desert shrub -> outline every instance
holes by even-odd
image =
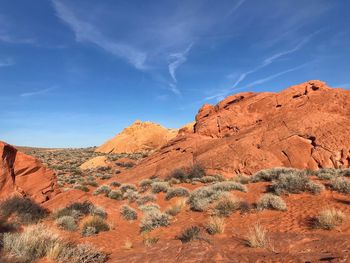
[[[142,219],[140,225],[140,230],[141,232],[150,231],[156,228],[169,226],[168,225],[170,224],[170,220],[169,215],[166,214],[156,210],[152,211],[150,211],[146,213],[144,217]]]
[[[124,193],[128,190],[130,190],[137,191],[137,187],[133,184],[122,184],[119,189]]]
[[[253,208],[254,210],[254,208],[249,202],[245,201],[240,201],[239,205],[239,209],[241,214],[245,214],[249,213]]]
[[[146,232],[142,235],[143,239],[143,244],[144,242],[145,246],[150,247],[154,245],[159,241],[159,237],[155,236],[151,236],[150,233]]]
[[[136,201],[137,205],[144,205],[145,203],[157,201],[155,200],[157,199],[155,195],[151,194],[148,195],[142,196],[140,196]]]
[[[180,182],[184,182],[187,178],[188,180],[187,174],[184,169],[175,169],[170,175],[167,179],[169,180],[173,178],[174,179],[176,179],[180,181]]]
[[[0,212],[3,217],[8,217],[13,215],[17,217],[21,224],[34,224],[48,215],[48,211],[37,204],[31,199],[15,196],[7,199],[0,203]]]
[[[176,236],[176,239],[180,240],[183,243],[187,243],[193,240],[199,239],[200,232],[200,228],[197,226],[191,226],[183,231],[180,235]]]
[[[259,210],[268,209],[272,209],[276,210],[285,211],[287,210],[287,206],[283,199],[281,197],[271,194],[265,194],[258,200],[257,205],[257,209]]]
[[[214,213],[218,216],[223,217],[223,216],[227,217],[228,216],[235,211],[239,209],[240,203],[239,199],[236,198],[231,196],[223,196],[225,197],[221,199],[215,204],[214,209]]]
[[[95,216],[96,216],[100,217],[104,219],[107,218],[107,213],[103,207],[96,206],[92,206],[91,208],[90,206],[90,215]]]
[[[89,188],[87,186],[79,184],[77,184],[73,186],[73,190],[74,189],[80,190],[85,192],[89,192]]]
[[[71,204],[64,208],[56,210],[53,214],[52,217],[56,219],[65,216],[71,216],[75,218],[78,218],[84,215],[86,215],[90,213],[92,207],[94,207],[92,203],[88,201],[84,201],[86,202],[75,202]]]
[[[319,179],[324,180],[328,180],[341,176],[341,173],[336,169],[327,168],[323,168],[316,171],[315,172],[316,175]]]
[[[231,181],[237,182],[243,184],[247,184],[251,182],[251,176],[249,176],[240,174],[238,175],[230,180],[233,180]]]
[[[303,192],[310,192],[314,194],[317,194],[324,190],[324,186],[319,184],[317,184],[312,181],[306,176],[302,173],[293,172],[293,173],[284,174],[283,176],[279,176],[275,183],[271,186],[271,190],[278,195],[284,194],[287,193],[291,193],[295,194]]]
[[[332,189],[338,192],[346,194],[350,194],[350,180],[347,179],[342,177],[338,177],[340,178],[336,178],[331,181],[331,185]]]
[[[187,202],[190,206],[191,210],[196,211],[206,211],[208,207],[209,204],[216,200],[220,198],[224,193],[223,191],[218,191],[214,189],[209,186],[204,186],[206,187],[199,188],[194,190],[190,195],[187,201]]]
[[[25,262],[31,262],[37,259],[44,257],[52,247],[59,245],[62,242],[58,235],[53,233],[47,229],[43,224],[36,225],[30,226],[20,233],[5,233],[3,236],[3,250],[20,259]]]
[[[226,191],[239,190],[237,191],[247,192],[247,187],[239,183],[235,182],[226,181],[224,182],[219,182],[209,186],[212,189],[216,191]]]
[[[267,230],[259,224],[254,224],[249,230],[248,234],[246,238],[246,242],[249,247],[256,248],[262,248],[266,247],[268,243],[267,234]]]
[[[195,164],[189,168],[189,170],[187,174],[187,178],[190,180],[193,180],[195,178],[201,178],[205,176],[206,174],[204,168],[199,164],[197,163]]]
[[[110,183],[110,186],[114,187],[118,187],[121,186],[121,183],[117,182],[118,181],[114,181]]]
[[[106,185],[102,185],[100,186],[94,191],[93,195],[98,195],[103,194],[107,196],[108,196],[108,195],[111,191],[111,190],[110,186]]]
[[[90,186],[97,187],[98,185],[96,181],[92,180],[88,180],[88,182],[87,180],[85,184]]]
[[[91,216],[84,221],[82,225],[82,235],[84,236],[88,236],[92,235],[97,234],[102,231],[107,231],[111,228],[109,226],[104,219],[98,216]]]
[[[151,185],[152,191],[154,194],[162,192],[166,193],[169,187],[169,183],[167,182],[153,182]]]
[[[328,230],[332,229],[339,225],[343,223],[345,219],[345,214],[339,210],[333,208],[331,209],[327,209],[323,211],[317,216],[316,215],[314,227],[319,228],[320,228]]]
[[[143,192],[147,191],[151,186],[151,185],[153,182],[153,180],[149,179],[144,179],[140,181],[139,186]]]
[[[58,262],[84,263],[101,263],[106,262],[108,258],[106,254],[97,250],[92,246],[88,244],[80,244],[76,246],[71,246],[67,248],[62,249],[60,254],[59,252]]]
[[[220,181],[216,176],[212,176],[208,175],[210,176],[205,176],[199,179],[200,182],[203,183],[211,183]]]
[[[276,168],[262,170],[254,174],[251,179],[252,182],[259,182],[264,181],[269,182],[275,180],[276,180],[282,175],[287,175],[292,174],[299,173],[299,171],[293,168],[276,167]]]
[[[119,190],[111,190],[113,191],[109,192],[108,197],[115,200],[121,200],[123,199],[123,195],[121,191]]]
[[[128,189],[123,195],[123,199],[129,199],[127,200],[131,203],[137,200],[140,196],[138,192],[130,189]]]
[[[73,231],[77,230],[77,226],[75,218],[71,216],[63,216],[59,218],[55,220],[55,222],[58,227],[68,231]]]
[[[186,204],[186,200],[184,199],[178,199],[175,204],[172,205],[165,210],[165,213],[172,216],[175,216],[180,213],[183,208],[184,208]]]
[[[139,208],[142,212],[147,213],[156,211],[160,211],[160,206],[158,204],[152,203],[151,204],[141,205]]]
[[[167,200],[169,200],[175,197],[188,197],[190,194],[189,190],[186,188],[182,187],[179,187],[175,188],[169,188],[167,191],[165,198]]]
[[[136,220],[137,218],[137,213],[134,209],[127,205],[123,205],[120,210],[120,212],[124,219],[129,220]]]
[[[211,235],[217,234],[221,234],[224,233],[225,229],[225,222],[223,218],[217,217],[210,217],[206,225],[205,226],[206,231]]]

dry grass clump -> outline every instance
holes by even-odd
[[[147,232],[142,235],[143,239],[143,242],[145,246],[150,247],[154,245],[159,241],[159,237],[157,236],[151,236],[150,233]]]
[[[137,217],[137,213],[136,210],[135,210],[129,206],[127,205],[123,205],[120,210],[120,213],[124,219],[129,220],[136,220],[138,216]]]
[[[257,209],[259,210],[270,209],[282,211],[286,211],[287,210],[287,206],[283,199],[281,197],[271,194],[265,194],[258,200],[257,205]]]
[[[91,216],[84,221],[82,225],[81,232],[83,236],[88,236],[95,235],[103,231],[109,231],[110,229],[109,225],[108,225],[104,219],[98,216]]]
[[[187,243],[193,240],[199,239],[200,235],[200,228],[197,226],[191,226],[183,231],[180,235],[176,236],[175,238],[179,240],[183,243]]]
[[[224,195],[215,205],[213,209],[215,215],[219,216],[220,217],[226,217],[233,213],[234,211],[238,210],[240,206],[240,202],[239,199],[233,196]]]
[[[3,239],[3,247],[4,251],[14,256],[20,262],[32,262],[45,256],[50,260],[59,262],[86,263],[104,263],[107,259],[107,255],[98,251],[90,245],[81,244],[77,245],[66,242],[60,238],[57,234],[53,233],[43,225],[39,224],[39,225],[30,226],[20,233],[5,233]]]
[[[290,172],[286,174],[284,174],[278,177],[274,184],[271,186],[271,190],[278,195],[289,193],[295,194],[303,192],[310,192],[314,194],[317,194],[324,190],[324,186],[320,184],[315,183],[308,178],[304,173],[297,171],[293,171],[295,172]]]
[[[0,214],[4,217],[16,216],[19,222],[23,224],[34,224],[48,215],[48,211],[37,204],[31,199],[15,196],[7,199],[0,203]]]
[[[165,198],[167,200],[169,200],[175,197],[188,197],[190,195],[190,191],[186,188],[182,187],[179,187],[175,188],[169,188],[167,191]]]
[[[224,233],[225,229],[225,220],[222,218],[214,216],[215,217],[210,217],[205,227],[206,231],[211,235],[220,234]]]
[[[85,192],[89,192],[89,188],[87,186],[80,184],[75,184],[74,186],[73,184],[73,189],[75,189],[80,190]]]
[[[241,175],[238,175],[232,179],[234,181],[242,184],[246,184],[250,183],[252,179],[251,176],[248,176],[240,174]]]
[[[160,211],[160,206],[158,204],[154,203],[152,203],[148,204],[139,206],[139,209],[144,213],[152,212],[156,211]]]
[[[69,231],[73,231],[77,230],[78,226],[77,227],[76,219],[74,217],[70,216],[62,216],[55,220],[56,225],[60,228]]]
[[[204,176],[198,180],[202,183],[212,183],[216,182],[225,181],[225,178],[223,176],[219,175],[207,175],[209,176]]]
[[[140,194],[138,192],[131,189],[128,189],[123,195],[123,199],[126,199],[130,202],[128,203],[132,203],[135,202],[138,198],[139,200]]]
[[[126,190],[130,190],[137,191],[137,187],[133,184],[122,184],[119,189],[124,193],[128,191]]]
[[[119,190],[113,190],[109,192],[108,197],[115,200],[121,200],[123,199],[123,195],[121,191]]]
[[[315,218],[315,222],[314,226],[317,228],[326,229],[326,230],[330,230],[343,223],[346,217],[344,213],[341,211],[334,208],[330,208],[332,209],[327,209],[323,211]]]
[[[236,190],[241,191],[246,191],[246,187],[243,185],[239,183],[226,181],[227,182],[221,182],[200,188],[195,189],[190,195],[187,202],[190,206],[191,210],[196,211],[206,211],[208,208],[209,204],[210,204],[221,197],[226,191]]]
[[[152,230],[156,228],[163,227],[170,225],[170,220],[169,215],[166,214],[156,210],[154,210],[146,213],[144,217],[142,219],[140,225],[140,231],[143,232],[147,232]]]
[[[246,186],[240,183],[234,182],[226,181],[224,182],[219,182],[209,186],[212,190],[217,191],[231,191],[235,190],[243,192],[247,192],[247,190]]]
[[[137,205],[143,205],[149,202],[153,202],[157,200],[157,197],[155,195],[151,194],[147,195],[141,196],[136,200]]]
[[[153,182],[151,185],[152,193],[156,194],[157,193],[163,192],[166,193],[168,191],[169,187],[169,183],[167,182]]]
[[[106,185],[102,185],[100,186],[94,191],[93,195],[97,195],[104,194],[105,196],[109,196],[107,195],[111,192],[112,188],[111,190],[110,186]]]
[[[296,172],[300,172],[296,169],[293,168],[277,167],[275,168],[262,170],[256,173],[251,177],[251,181],[254,182],[263,182],[261,181],[270,182],[274,180],[276,180],[282,175],[293,174]]]
[[[165,210],[165,213],[172,216],[175,216],[181,212],[182,210],[186,205],[186,199],[180,199],[176,200],[175,204],[172,205]]]
[[[153,183],[153,180],[149,179],[144,179],[140,181],[139,184],[140,189],[141,187],[141,192],[145,192],[146,191],[150,188],[152,183]]]
[[[336,178],[331,181],[331,185],[332,189],[338,192],[350,195],[350,180],[347,179],[342,177],[337,177],[339,178]]]
[[[90,209],[90,215],[94,216],[98,216],[104,219],[108,218],[107,217],[107,213],[104,208],[97,206],[92,206]]]
[[[179,181],[180,182],[184,182],[189,183],[193,180],[196,179],[200,179],[206,176],[205,170],[204,169],[201,165],[197,163],[192,166],[187,168],[188,169],[177,169],[172,172],[168,177],[167,179],[170,181],[171,179],[175,179]]]
[[[268,244],[267,234],[267,230],[258,223],[257,223],[250,228],[248,234],[246,238],[246,242],[249,247],[256,248],[265,248]]]
[[[87,201],[83,201],[85,202],[75,202],[69,205],[64,208],[56,210],[52,215],[53,218],[57,219],[64,216],[70,216],[76,219],[85,215],[88,215],[94,207],[94,206],[91,202]]]

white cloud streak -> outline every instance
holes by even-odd
[[[181,67],[181,65],[186,62],[188,54],[190,51],[193,45],[193,43],[191,43],[184,51],[176,53],[170,54],[170,58],[174,60],[169,64],[168,69],[169,67],[169,73],[175,83],[177,82],[176,75],[176,71],[180,65]]]
[[[317,31],[311,34],[306,37],[295,46],[294,48],[277,53],[267,58],[258,66],[251,70],[245,72],[240,75],[237,80],[233,85],[233,88],[236,88],[247,76],[256,72],[270,65],[276,60],[287,55],[289,55],[296,52],[302,48],[303,46],[309,42],[311,38],[320,32],[320,30]]]
[[[0,67],[7,67],[12,66],[16,64],[14,60],[12,59],[7,59],[3,60],[0,60]]]
[[[56,0],[52,0],[57,16],[73,31],[78,42],[87,42],[92,43],[117,57],[121,58],[125,60],[132,65],[137,69],[141,70],[145,70],[147,68],[145,64],[146,63],[147,55],[146,53],[126,44],[114,41],[108,38],[104,35],[93,25],[88,22],[81,19],[77,17],[73,10],[69,8],[64,4],[60,1]]]
[[[50,87],[52,88],[48,88],[34,91],[30,92],[28,92],[20,94],[21,97],[34,97],[32,96],[42,95],[47,93],[51,91],[56,89],[56,87]]]
[[[229,12],[227,16],[225,17],[228,17],[235,13],[246,0],[238,0],[234,5],[230,11]]]

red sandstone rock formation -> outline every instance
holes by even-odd
[[[172,169],[184,166],[188,166],[196,162],[201,163],[205,168],[214,173],[229,174],[245,173],[250,174],[262,169],[280,166],[315,169],[325,167],[350,167],[350,90],[330,88],[322,81],[310,81],[289,88],[278,93],[266,92],[260,93],[246,92],[230,96],[216,105],[204,105],[197,114],[193,134],[181,134],[148,158],[129,173],[131,178],[148,177],[156,174],[161,175],[169,174]]]
[[[5,198],[14,193],[18,193],[24,196],[27,196],[40,203],[46,201],[59,192],[56,183],[56,179],[54,173],[42,165],[39,161],[32,157],[19,152],[12,146],[0,141],[0,198]]]

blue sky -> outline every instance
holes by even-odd
[[[328,1],[318,0],[264,0],[171,0],[152,1],[136,0],[0,0],[0,139],[16,145],[59,147],[75,147],[99,145],[137,119],[154,121],[169,127],[178,127],[193,120],[200,106],[205,103],[215,103],[228,95],[242,91],[278,91],[291,85],[313,79],[321,79],[333,86],[350,87],[350,30],[349,1],[343,0]]]

